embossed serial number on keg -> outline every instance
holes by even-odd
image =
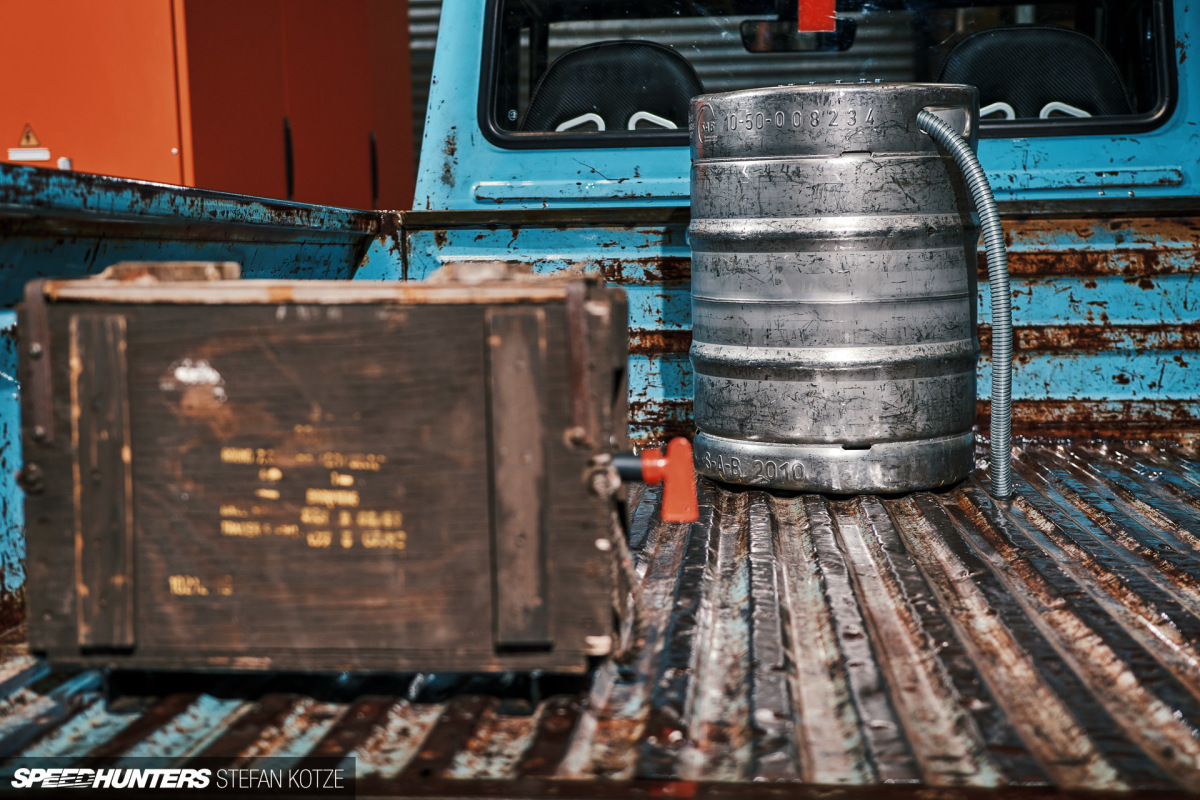
[[[826,127],[830,128],[875,125],[874,107],[867,108],[795,110],[790,112],[779,110],[773,112],[744,110],[726,115],[725,126],[728,131],[786,128],[794,129]]]
[[[727,458],[723,455],[715,455],[705,452],[703,456],[705,469],[715,471],[725,480],[736,481],[763,482],[781,480],[801,480],[805,476],[802,462],[778,461],[770,459],[744,458],[735,456]]]

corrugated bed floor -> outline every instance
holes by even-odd
[[[632,512],[632,542],[643,584],[649,639],[637,659],[626,666],[601,664],[589,685],[541,676],[374,678],[110,677],[93,672],[59,676],[12,644],[0,672],[0,755],[158,756],[164,765],[212,755],[243,766],[262,756],[355,756],[362,794],[576,796],[829,796],[812,784],[848,786],[842,795],[914,793],[922,788],[1052,786],[1067,790],[1200,789],[1200,463],[1181,451],[1139,445],[1022,443],[1016,452],[1017,500],[997,505],[978,479],[944,493],[846,499],[727,490],[702,482],[700,523],[662,525],[653,490],[646,490]]]

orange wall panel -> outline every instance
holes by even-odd
[[[286,197],[284,146],[285,87],[283,64],[282,0],[182,0],[186,48],[186,70],[188,79],[183,97],[188,106],[191,128],[193,186],[270,197]]]
[[[408,3],[394,0],[367,0],[368,27],[367,31],[370,57],[371,127],[376,136],[379,192],[376,206],[387,209],[406,209],[411,207],[415,183],[413,151],[412,99],[410,49],[408,25]]]
[[[27,164],[55,168],[60,157],[70,158],[74,170],[173,183],[260,196],[289,197],[284,120],[290,129],[292,200],[351,207],[408,208],[413,189],[407,0],[0,0],[0,20],[6,35],[0,54],[0,159],[19,144],[27,122],[50,157]]]
[[[288,116],[291,124],[295,170],[295,200],[362,208],[371,204],[371,179],[369,145],[371,114],[371,89],[368,77],[369,61],[365,37],[368,22],[366,0],[289,0],[283,4],[284,42],[284,64]]]
[[[69,157],[75,170],[172,183],[182,181],[171,0],[55,0],[51,2],[0,0],[0,18],[3,22],[4,41],[0,51],[0,75],[4,75],[0,98],[0,159],[8,160],[8,148],[17,146],[27,122],[52,158],[47,162],[25,162],[37,166],[55,166],[58,158]]]

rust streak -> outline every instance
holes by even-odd
[[[624,285],[638,285],[677,282],[689,282],[691,278],[691,257],[662,256],[647,258],[605,258],[595,260],[596,267],[608,282]]]
[[[532,737],[537,721],[534,716],[512,716],[500,714],[492,707],[480,715],[474,732],[459,749],[454,759],[445,771],[446,777],[461,778],[498,778],[513,777],[516,765]]]
[[[1166,242],[1183,243],[1187,246],[1196,241],[1196,235],[1200,230],[1200,217],[1189,216],[1125,216],[1106,219],[1102,217],[1041,218],[1007,219],[1003,222],[1007,241],[1010,245],[1016,241],[1049,242],[1061,240],[1065,236],[1087,241],[1094,238],[1101,224],[1112,234],[1116,244]]]
[[[1135,665],[1124,660],[1074,609],[1068,600],[1060,594],[1025,555],[966,497],[959,493],[958,506],[972,521],[972,533],[977,533],[1006,568],[998,574],[1009,581],[1015,598],[1027,605],[1027,614],[1044,620],[1049,631],[1057,640],[1061,652],[1123,731],[1180,784],[1192,791],[1200,787],[1193,764],[1200,762],[1200,750],[1193,726],[1175,716],[1170,708],[1151,692],[1134,669]]]
[[[629,334],[629,353],[643,355],[666,354],[685,354],[689,352],[692,339],[692,331],[640,329],[630,329]]]
[[[900,721],[920,767],[923,781],[930,785],[997,785],[1002,776],[988,757],[984,746],[947,683],[930,642],[924,636],[908,598],[887,565],[874,525],[892,524],[876,498],[859,498],[852,502],[834,503],[837,536],[858,587],[859,603],[873,643],[888,657],[879,659],[881,668],[886,673],[892,702],[898,707]],[[878,508],[873,520],[868,517],[867,507]]]
[[[887,503],[906,545],[932,583],[941,605],[953,615],[954,623],[974,662],[980,667],[991,690],[1053,781],[1066,788],[1128,789],[1111,764],[1075,720],[1063,700],[1051,688],[1040,673],[1034,659],[994,609],[970,570],[956,555],[938,529],[950,522],[942,518],[938,526],[925,515],[912,497]]]
[[[1137,278],[1147,276],[1171,274],[1189,274],[1200,272],[1200,253],[1192,250],[1180,251],[1180,258],[1173,260],[1161,259],[1161,250],[1143,249],[1116,250],[1040,251],[1010,251],[1007,256],[1010,275],[1025,277],[1046,277],[1053,276],[1076,277],[1119,276]],[[982,250],[978,255],[979,276],[987,278],[986,257]]]
[[[1163,400],[1149,401],[1130,400],[1118,402],[1094,400],[1015,400],[1012,405],[1012,429],[1017,435],[1053,438],[1115,439],[1130,440],[1157,440],[1184,443],[1200,441],[1200,419],[1192,402]],[[976,406],[976,424],[981,431],[987,431],[990,419],[990,400],[978,400]]]
[[[847,661],[841,657],[833,622],[822,587],[822,579],[812,532],[812,524],[801,498],[775,497],[772,504],[779,528],[775,544],[780,571],[785,613],[780,617],[791,666],[788,675],[791,693],[800,709],[796,732],[803,780],[821,784],[867,783],[875,779],[875,771],[866,757],[866,744],[859,726],[846,675]]]
[[[1065,534],[1056,523],[1024,497],[1018,497],[1013,502],[1032,526],[1029,530],[1041,533],[1049,544],[1042,544],[1050,553],[1050,546],[1059,550],[1051,554],[1068,571],[1074,574],[1077,582],[1091,587],[1094,594],[1105,604],[1133,623],[1131,629],[1151,652],[1158,650],[1160,659],[1193,694],[1200,697],[1200,677],[1194,668],[1200,661],[1196,645],[1185,636],[1167,614],[1135,590],[1124,575],[1111,569]],[[960,499],[960,504],[969,502],[965,497]]]
[[[273,693],[260,698],[255,705],[248,705],[244,713],[228,724],[223,733],[194,757],[208,759],[224,759],[226,763],[231,763],[243,753],[252,749],[261,737],[267,736],[270,731],[278,731],[300,699],[299,695],[280,693]]]
[[[1140,351],[1151,350],[1200,350],[1200,323],[1187,323],[1173,325],[1165,324],[1143,325],[1074,325],[1023,327],[1014,327],[1015,350],[1019,354],[1035,352],[1053,353],[1077,351],[1099,351],[1121,349]],[[990,352],[992,327],[982,323],[979,327],[980,346],[984,353]]]
[[[683,436],[690,439],[694,436],[695,428],[692,418],[692,406],[691,401],[629,401],[629,420],[633,426],[651,431],[649,436],[633,437],[632,443],[641,448],[662,446],[666,441],[677,436]]]
[[[631,670],[624,672],[611,659],[597,671],[585,709],[575,727],[557,770],[558,778],[601,777],[627,779],[633,776],[640,742],[646,732],[653,678],[668,641],[667,632],[671,611],[675,604],[676,584],[690,534],[686,523],[664,523],[656,512],[648,538],[654,545],[646,554],[647,569],[643,574],[642,599],[646,625],[646,639]],[[654,502],[658,493],[648,489],[640,498],[647,507]]]

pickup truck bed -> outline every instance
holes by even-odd
[[[915,793],[921,787],[1056,787],[1061,790],[1200,789],[1200,464],[1194,451],[1166,446],[1067,441],[1020,441],[1016,452],[1017,500],[1001,505],[989,499],[981,475],[952,491],[895,497],[784,496],[701,483],[701,521],[692,525],[660,522],[655,488],[631,496],[631,538],[642,584],[648,641],[628,665],[599,664],[590,681],[539,675],[370,677],[58,673],[26,652],[18,629],[9,633],[0,672],[0,755],[153,756],[174,764],[202,754],[244,764],[260,756],[355,755],[361,793],[433,796],[829,796],[825,789],[774,781],[857,786],[839,794]]]

